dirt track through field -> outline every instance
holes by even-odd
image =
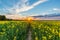
[[[32,40],[31,35],[32,35],[31,31],[31,27],[30,22],[27,29],[27,40]]]

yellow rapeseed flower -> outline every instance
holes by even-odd
[[[60,34],[59,32],[59,36],[60,38]]]
[[[4,28],[1,29],[4,31],[6,31],[6,29]]]
[[[43,35],[42,40],[47,40],[45,35],[44,37]]]
[[[35,40],[38,40],[38,37],[35,37]]]
[[[16,40],[16,36],[14,36],[14,40]]]
[[[16,33],[19,31],[17,28]]]

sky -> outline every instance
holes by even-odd
[[[60,13],[60,0],[0,0],[0,15],[6,15],[8,17],[9,16],[10,17],[9,15],[13,15],[13,16],[19,15],[19,16],[35,16],[35,15],[46,15],[46,14]],[[8,16],[7,15],[8,15]]]

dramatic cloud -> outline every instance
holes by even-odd
[[[36,6],[47,1],[47,0],[39,0],[37,2],[34,2],[33,4],[29,5],[30,4],[29,0],[19,0],[18,2],[15,3],[14,2],[12,3],[13,6],[11,6],[11,7],[7,6],[4,4],[5,7],[2,10],[4,12],[4,15],[6,15],[7,18],[14,18],[15,17],[15,18],[19,18],[20,16],[23,16],[19,13],[24,12],[33,9]],[[33,13],[31,16],[34,15]],[[35,15],[38,15],[38,14],[35,14]],[[11,3],[9,3],[11,5]],[[19,15],[18,17],[17,15]],[[16,16],[17,16],[17,17]]]
[[[12,13],[18,13],[30,10],[31,9],[40,4],[47,1],[48,0],[40,0],[31,5],[29,5],[29,1],[27,0],[21,0],[11,8],[7,8],[8,11]]]
[[[60,8],[52,8],[52,9],[48,11],[50,12],[59,12],[60,14]]]
[[[53,8],[54,11],[60,11],[60,9],[58,8]]]
[[[53,8],[53,10],[59,10],[57,8]]]
[[[16,10],[17,13],[25,11],[27,11],[33,8],[39,4],[45,2],[47,0],[39,0],[39,1],[35,3],[30,6],[26,5],[26,4],[21,8],[19,9],[18,7]],[[25,2],[27,2],[26,0]]]
[[[52,8],[52,9],[47,11],[43,13],[42,14],[42,15],[51,14],[56,13],[60,13],[60,8]]]

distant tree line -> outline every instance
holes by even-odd
[[[8,21],[6,20],[11,21],[11,20],[14,21],[21,21],[23,20],[11,19],[7,19],[5,15],[0,15],[0,21]]]
[[[11,19],[7,19],[5,15],[0,15],[0,20],[13,20]]]
[[[0,20],[5,20],[6,18],[4,15],[0,15]]]

